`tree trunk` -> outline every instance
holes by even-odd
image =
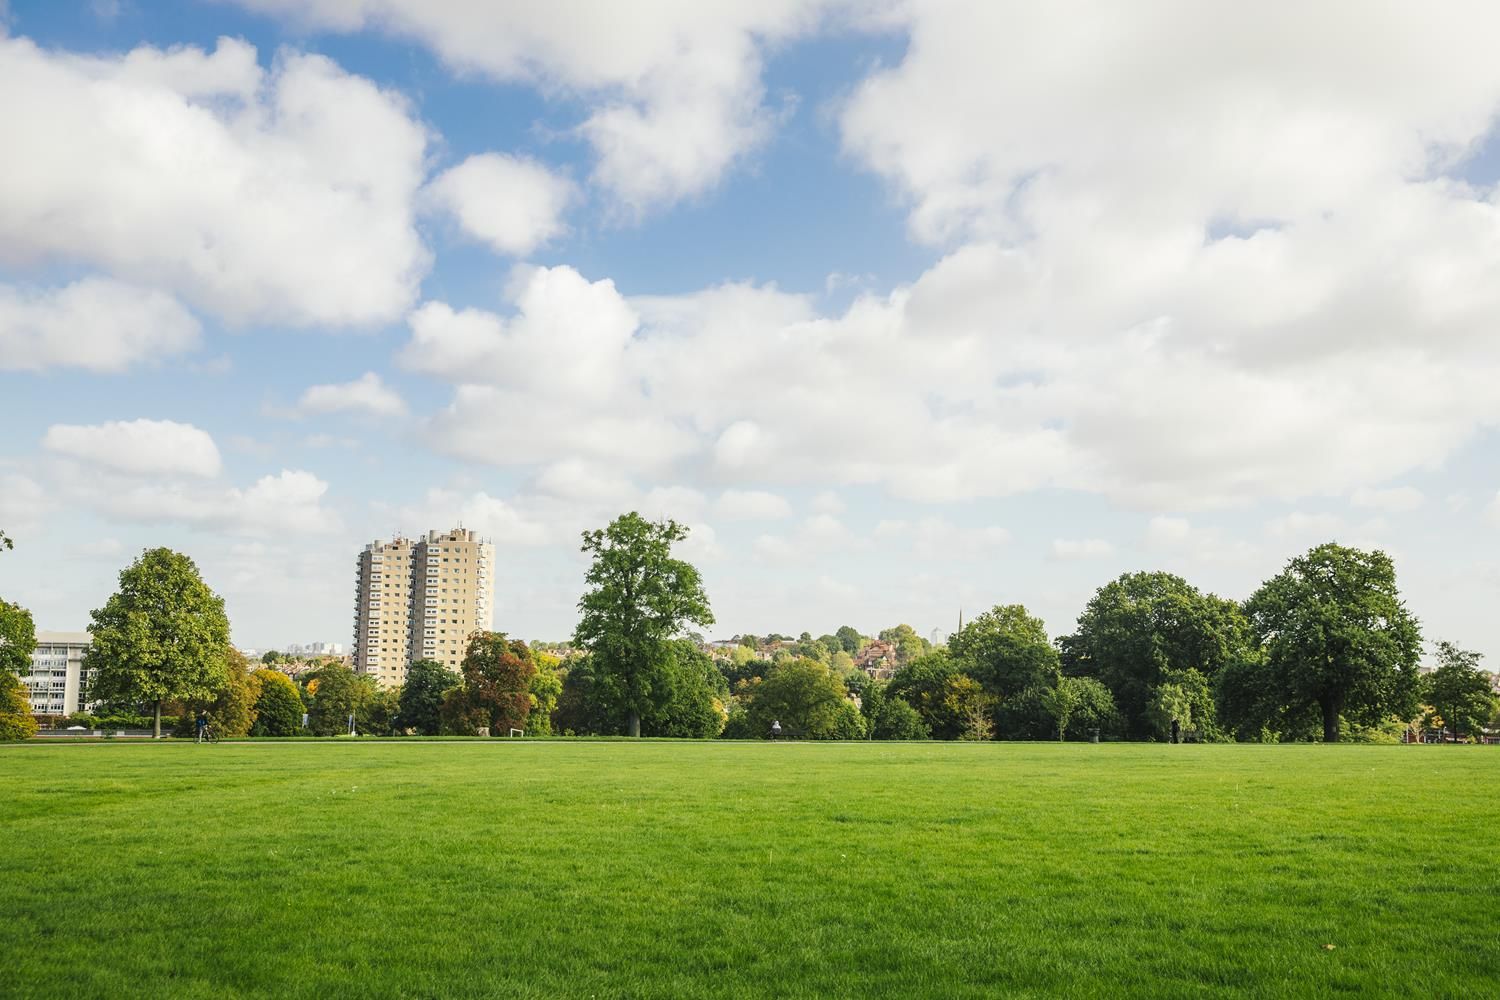
[[[1339,705],[1334,699],[1325,699],[1321,704],[1324,720],[1324,743],[1336,743],[1340,740],[1339,717]]]
[[[162,702],[158,699],[154,704],[154,724],[153,739],[161,739],[161,710]]]
[[[640,718],[637,712],[633,711],[629,714],[628,721],[628,736],[638,738],[640,735]]]

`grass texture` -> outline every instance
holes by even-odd
[[[1500,996],[1500,752],[1466,747],[495,742],[482,743],[97,744],[0,748],[0,996],[309,997],[1441,997]]]

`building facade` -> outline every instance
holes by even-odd
[[[36,633],[37,647],[32,653],[30,672],[23,680],[29,689],[28,695],[33,715],[70,716],[93,707],[87,698],[88,674],[83,670],[82,662],[91,642],[88,632],[62,632],[40,631]]]
[[[418,659],[432,659],[456,670],[462,660],[469,635],[493,628],[493,546],[473,532],[460,528],[441,534],[433,530],[417,541],[398,537],[389,542],[371,542],[360,554],[357,565],[353,660],[355,671],[375,677],[384,687],[403,683],[410,663]]]

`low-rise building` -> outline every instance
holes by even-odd
[[[83,659],[92,639],[87,632],[68,632],[38,631],[36,635],[37,647],[32,653],[30,673],[23,680],[29,689],[28,694],[33,714],[59,716],[70,715],[90,709],[93,705],[87,699],[88,673],[83,668]]]

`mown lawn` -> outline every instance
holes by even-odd
[[[17,746],[0,751],[0,994],[11,996],[308,997],[503,997],[1500,996],[1500,753],[1487,748],[936,744],[492,743],[348,743]]]

